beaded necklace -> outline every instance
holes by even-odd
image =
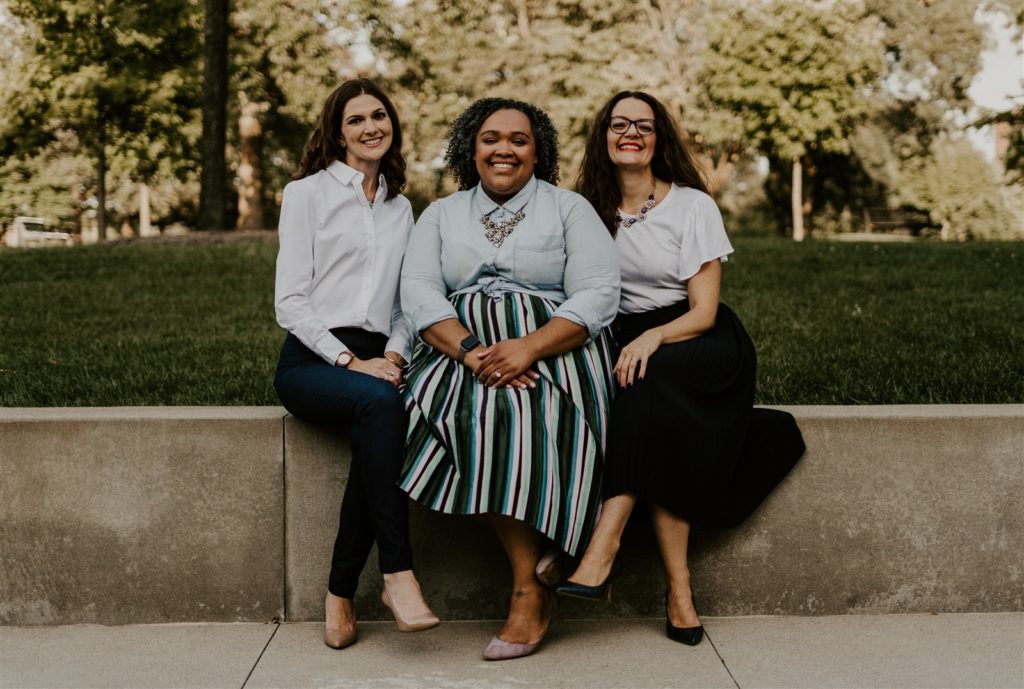
[[[479,222],[484,225],[487,240],[495,246],[500,247],[504,241],[512,232],[517,224],[523,220],[526,216],[524,211],[526,203],[519,210],[515,212],[511,218],[496,222],[489,216],[502,207],[499,206],[480,217]]]
[[[637,223],[642,222],[646,219],[648,211],[656,205],[655,196],[657,185],[657,181],[655,181],[652,191],[640,209],[636,216],[627,216],[617,209],[615,216],[617,222],[620,229],[627,229]]]

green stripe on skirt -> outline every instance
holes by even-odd
[[[451,514],[500,513],[534,526],[572,556],[583,550],[590,536],[600,503],[602,465],[612,377],[611,347],[605,331],[595,340],[562,355],[538,361],[534,366],[541,376],[535,389],[489,389],[476,381],[467,368],[422,342],[417,346],[406,379],[410,417],[405,464],[398,486],[427,508]],[[451,300],[462,323],[486,345],[532,332],[548,322],[558,305],[555,301],[510,291],[495,299],[481,293],[456,295]]]

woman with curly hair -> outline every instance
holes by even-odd
[[[487,514],[512,565],[513,590],[507,622],[483,652],[488,661],[519,657],[534,652],[545,633],[554,610],[555,597],[537,577],[545,539],[572,555],[584,548],[596,515],[611,375],[610,348],[604,329],[613,319],[619,299],[619,270],[613,242],[592,207],[578,194],[553,186],[558,178],[557,134],[546,114],[530,104],[508,99],[486,98],[473,103],[452,125],[445,159],[461,190],[427,207],[413,231],[402,272],[402,305],[422,340],[408,372],[411,411],[406,464],[399,485],[428,508],[452,514]]]
[[[745,519],[788,472],[804,451],[802,437],[791,414],[753,407],[756,359],[753,345],[735,313],[719,301],[721,264],[732,251],[719,210],[707,191],[698,165],[661,102],[644,92],[622,91],[611,98],[598,113],[589,134],[577,189],[593,204],[616,243],[622,272],[621,300],[614,330],[621,348],[614,371],[618,386],[611,414],[600,520],[576,572],[557,589],[560,594],[589,599],[603,599],[618,568],[618,555],[622,532],[638,499],[647,501],[668,579],[666,594],[666,631],[670,639],[694,646],[704,634],[694,606],[687,557],[690,523],[732,527]]]
[[[275,291],[277,322],[287,330],[274,381],[281,402],[297,418],[315,423],[352,428],[352,457],[331,564],[325,606],[325,644],[342,649],[356,641],[356,622],[353,602],[358,580],[373,543],[377,541],[384,599],[402,631],[426,629],[439,623],[423,599],[413,570],[408,527],[408,499],[395,485],[403,460],[407,416],[399,387],[412,333],[398,302],[398,276],[412,224],[411,204],[401,194],[406,182],[400,123],[391,101],[372,81],[362,79],[346,81],[328,97],[305,151],[300,170],[284,190],[279,227],[280,240]]]

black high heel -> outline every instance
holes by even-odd
[[[606,600],[611,601],[611,580],[621,572],[621,564],[617,555],[613,562],[610,572],[604,581],[598,585],[590,586],[574,582],[568,580],[556,587],[556,593],[569,597],[595,601]]]
[[[702,624],[695,627],[677,627],[672,624],[669,617],[668,606],[668,598],[669,592],[667,588],[665,594],[666,616],[666,635],[671,640],[691,646],[696,646],[702,641],[704,634],[704,629]]]

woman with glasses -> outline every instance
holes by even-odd
[[[504,547],[511,565],[513,586],[507,621],[483,651],[485,660],[513,659],[533,653],[544,636],[554,612],[555,594],[543,586],[545,543],[575,555],[587,544],[600,502],[600,476],[611,383],[611,352],[606,332],[619,304],[619,270],[614,244],[591,206],[579,194],[553,186],[558,178],[557,133],[547,115],[535,106],[511,99],[487,98],[475,102],[452,124],[445,160],[461,191],[433,203],[423,212],[413,231],[403,267],[401,293],[403,308],[424,342],[415,350],[407,376],[411,409],[407,458],[400,486],[427,508],[451,514],[484,514]]]
[[[783,412],[753,408],[756,358],[752,343],[734,312],[719,301],[721,265],[733,251],[716,204],[707,192],[698,164],[663,105],[648,93],[627,91],[616,94],[597,114],[587,142],[577,190],[590,201],[613,236],[621,265],[621,298],[614,331],[621,349],[614,370],[618,386],[610,419],[601,516],[577,570],[557,589],[560,594],[589,599],[605,598],[617,569],[621,536],[637,500],[647,501],[667,575],[666,630],[670,639],[694,646],[703,638],[703,629],[694,606],[686,554],[691,524],[732,527],[745,519],[793,466],[805,449],[793,416]]]
[[[372,81],[361,79],[346,81],[328,97],[302,157],[301,168],[284,190],[279,226],[280,246],[276,269],[275,304],[278,323],[289,331],[282,348],[274,382],[279,398],[288,411],[304,421],[351,428],[352,458],[332,558],[325,602],[325,644],[338,650],[356,642],[355,594],[360,575],[375,540],[383,579],[383,599],[402,631],[426,629],[439,624],[423,598],[412,569],[407,498],[395,485],[403,460],[407,416],[399,387],[412,333],[397,299],[400,267],[412,225],[411,205],[401,192],[406,182],[400,123],[391,101]]]

